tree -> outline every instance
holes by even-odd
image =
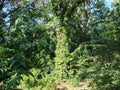
[[[119,2],[116,3],[113,9],[109,9],[109,8],[105,6],[105,1],[103,0],[52,0],[48,1],[48,0],[32,0],[16,1],[18,0],[12,1],[2,0],[0,3],[0,7],[1,13],[0,11],[1,20],[0,24],[1,30],[0,36],[1,36],[0,42],[1,44],[0,49],[0,53],[1,61],[0,59],[1,66],[0,68],[1,72],[0,72],[2,76],[0,76],[1,82],[4,82],[4,85],[8,88],[15,88],[19,83],[19,86],[26,85],[26,87],[32,87],[30,88],[38,87],[38,89],[49,88],[55,88],[55,85],[64,80],[69,81],[69,83],[71,79],[79,82],[84,81],[91,83],[93,89],[103,90],[104,89],[114,89],[112,88],[119,89],[119,58],[120,50],[119,46],[120,44],[119,37],[120,39],[119,30]],[[10,8],[9,12],[4,10]],[[20,81],[23,79],[25,81]],[[32,77],[28,75],[34,76]]]

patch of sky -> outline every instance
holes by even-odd
[[[111,10],[112,8],[111,3],[115,0],[105,0],[105,2],[106,6],[110,8]]]

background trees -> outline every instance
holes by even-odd
[[[113,8],[106,7],[104,0],[52,0],[26,0],[20,1],[14,0],[16,1],[10,0],[12,1],[6,0],[1,0],[0,3],[0,64],[0,76],[1,88],[12,89],[19,85],[19,88],[30,88],[43,89],[48,88],[55,89],[56,85],[63,80],[76,83],[83,81],[89,82],[93,89],[98,90],[108,89],[112,90],[116,90],[120,88],[120,79],[119,75],[120,63],[120,47],[119,49],[120,41],[120,37],[119,26],[120,20],[119,15],[120,17],[119,8],[120,4],[119,0],[113,3]]]

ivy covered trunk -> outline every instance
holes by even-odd
[[[59,80],[62,80],[63,79],[65,74],[66,64],[68,53],[68,47],[67,36],[65,27],[62,27],[62,25],[59,29],[59,31],[58,29],[56,33],[57,35],[57,41],[55,55],[56,53],[55,62],[55,72],[58,79],[59,77]]]
[[[56,36],[57,40],[55,54],[56,55],[55,58],[55,71],[56,77],[60,80],[64,79],[65,78],[66,66],[67,58],[69,53],[67,35],[67,27],[68,29],[67,21],[66,23],[68,16],[67,18],[68,13],[66,12],[68,12],[67,8],[69,7],[67,7],[68,1],[66,0],[51,0],[53,12],[54,12],[55,17],[57,17],[57,19],[55,21],[59,22],[58,23],[56,27]]]

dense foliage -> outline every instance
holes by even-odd
[[[27,90],[55,90],[57,84],[63,81],[73,83],[77,85],[80,82],[86,82],[90,83],[91,90],[120,90],[120,29],[120,0],[114,0],[111,7],[106,6],[105,0],[0,0],[0,89],[5,90],[11,90],[17,88],[21,88]]]

